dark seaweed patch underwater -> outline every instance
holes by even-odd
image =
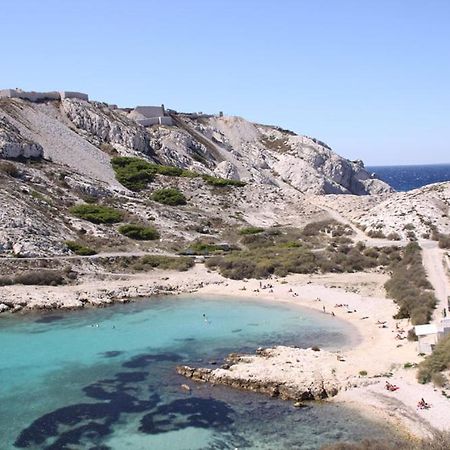
[[[317,449],[326,442],[362,438],[392,432],[384,426],[364,420],[352,411],[330,404],[316,404],[303,409],[294,408],[291,403],[224,387],[193,383],[177,375],[174,369],[180,363],[204,365],[211,361],[219,361],[230,351],[252,351],[260,345],[278,344],[336,346],[345,345],[348,328],[338,321],[327,318],[320,314],[291,307],[263,305],[253,302],[196,299],[168,300],[117,306],[104,310],[94,310],[63,314],[56,320],[36,321],[36,317],[5,322],[0,331],[0,378],[0,449],[67,450],[146,450],[303,449]],[[180,387],[185,382],[191,386],[190,392]],[[210,320],[207,325],[202,318],[206,311]],[[98,323],[100,327],[91,327],[91,323]]]

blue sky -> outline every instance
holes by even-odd
[[[2,44],[0,87],[18,87],[36,90],[66,89],[87,92],[91,98],[127,106],[164,103],[169,107],[182,111],[224,112],[258,122],[278,125],[325,141],[342,155],[351,159],[362,158],[367,165],[384,164],[450,163],[450,1],[444,0],[192,0],[155,1],[151,0],[39,0],[2,0],[0,38]]]

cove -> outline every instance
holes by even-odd
[[[154,449],[159,450],[236,449],[317,449],[325,443],[337,440],[355,440],[392,433],[388,428],[360,417],[354,412],[343,407],[330,404],[315,404],[307,408],[295,409],[291,403],[267,398],[261,395],[191,383],[191,392],[184,391],[180,386],[187,381],[175,373],[174,366],[181,363],[206,366],[220,360],[231,351],[253,352],[257,347],[278,344],[335,349],[351,344],[355,330],[345,323],[329,316],[293,305],[227,298],[200,298],[190,296],[159,298],[101,309],[10,316],[0,319],[0,449],[7,449]]]

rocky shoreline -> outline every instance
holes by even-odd
[[[341,357],[339,354],[317,349],[304,349],[292,347],[278,346],[277,347],[257,350],[255,355],[246,355],[230,354],[221,367],[216,369],[204,368],[195,368],[187,366],[177,366],[176,370],[178,374],[197,382],[203,382],[226,385],[238,389],[247,390],[264,394],[273,397],[300,402],[308,400],[322,400],[333,397],[350,383],[355,384],[354,381],[337,379],[336,372],[333,368]]]
[[[126,303],[136,300],[158,296],[194,293],[206,285],[223,283],[219,275],[206,273],[201,267],[195,267],[189,271],[182,272],[155,270],[147,273],[122,275],[118,278],[109,278],[102,280],[96,280],[86,279],[78,284],[58,286],[36,286],[16,285],[0,287],[0,315],[14,313],[41,310],[73,310],[91,307],[104,307],[117,303]]]

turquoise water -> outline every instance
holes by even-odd
[[[232,351],[254,351],[257,347],[276,343],[303,346],[317,345],[330,348],[339,348],[350,343],[348,337],[351,330],[344,323],[323,314],[290,306],[259,302],[224,299],[192,298],[165,298],[101,309],[1,318],[0,326],[0,449],[30,448],[35,449],[154,449],[158,450],[207,449],[316,449],[326,442],[338,439],[356,439],[388,432],[381,425],[365,421],[344,408],[326,404],[297,409],[290,403],[266,398],[260,395],[188,382],[193,387],[190,393],[180,388],[187,381],[176,374],[173,368],[179,363],[214,367],[213,363]]]

